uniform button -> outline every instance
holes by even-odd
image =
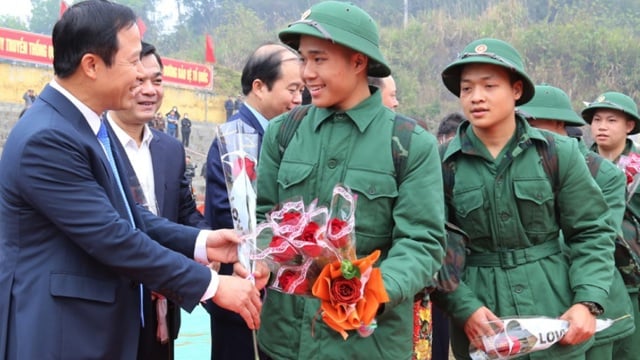
[[[370,195],[374,195],[376,193],[376,189],[375,186],[370,186],[368,190],[368,192]]]
[[[537,199],[540,200],[542,199],[542,194],[541,193],[537,193],[536,196]]]
[[[500,215],[501,220],[505,221],[509,219],[510,218],[510,214],[506,212],[502,212]]]
[[[330,159],[328,162],[328,167],[332,169],[336,167],[337,164],[337,160],[335,159]]]
[[[522,293],[524,289],[525,288],[521,285],[516,285],[514,288],[514,292],[518,294]]]

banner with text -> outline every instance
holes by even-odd
[[[0,58],[9,60],[26,62],[51,66],[53,59],[53,49],[51,37],[43,35],[0,27]],[[211,88],[213,79],[211,68],[207,65],[194,63],[162,57],[164,68],[163,80],[167,83],[205,89]]]

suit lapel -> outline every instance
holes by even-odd
[[[154,175],[154,182],[155,192],[158,210],[158,215],[161,216],[164,212],[166,182],[165,169],[165,163],[162,155],[164,152],[164,142],[160,140],[160,136],[156,135],[152,129],[154,135],[150,144],[150,149]]]

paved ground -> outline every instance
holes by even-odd
[[[178,339],[175,344],[175,360],[206,360],[210,359],[210,328],[209,315],[203,307],[197,306],[191,314],[182,311],[182,323]]]

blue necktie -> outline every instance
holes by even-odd
[[[120,176],[114,159],[111,145],[105,125],[102,120],[100,126],[97,137],[103,146],[113,173],[125,206],[127,211],[129,220],[132,226],[135,228],[135,224],[131,210],[128,205],[127,199],[125,194],[124,189],[120,180]],[[140,313],[142,326],[144,327],[143,293],[143,288],[141,283],[140,288]]]

